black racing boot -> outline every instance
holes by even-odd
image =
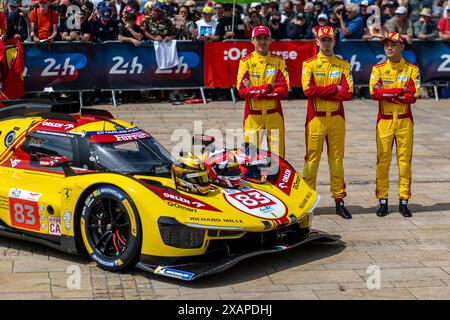
[[[336,207],[336,214],[337,214],[343,218],[346,219],[352,219],[352,215],[351,214],[346,208],[344,205],[344,201],[341,199],[335,199]]]
[[[400,199],[399,202],[399,211],[403,216],[404,217],[412,217],[412,215],[410,211],[407,206],[408,204],[408,200]]]
[[[388,213],[388,199],[384,198],[380,198],[382,199],[379,199],[380,206],[376,213],[378,215],[376,216],[382,217],[386,216]]]

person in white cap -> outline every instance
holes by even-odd
[[[388,21],[386,25],[387,32],[391,33],[392,32],[396,32],[400,34],[406,41],[411,46],[413,39],[413,25],[410,19],[407,18],[407,8],[403,6],[399,6],[395,11],[395,16]]]
[[[318,24],[314,26],[312,30],[315,39],[316,37],[317,39],[317,33],[319,28],[329,25],[328,22],[328,17],[326,14],[322,13],[320,14],[319,14],[317,18],[317,22]]]

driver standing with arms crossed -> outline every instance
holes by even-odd
[[[262,25],[258,25],[253,29],[251,41],[256,50],[240,60],[237,81],[237,87],[239,91],[239,96],[245,100],[244,130],[245,142],[259,147],[261,138],[262,130],[266,130],[269,151],[284,158],[285,150],[285,144],[284,121],[280,99],[287,97],[289,88],[289,81],[287,69],[284,59],[269,52],[269,47],[272,41],[271,34],[269,28]]]
[[[353,83],[349,63],[335,56],[333,50],[336,43],[334,29],[328,25],[318,29],[317,36],[317,44],[319,48],[319,54],[303,62],[302,77],[302,84],[303,90],[308,99],[307,113],[305,127],[306,151],[303,178],[310,187],[315,190],[316,186],[317,173],[323,148],[324,141],[326,142],[330,175],[330,189],[336,205],[336,213],[345,219],[351,219],[353,215],[345,208],[343,199],[346,195],[346,187],[344,179],[344,169],[343,165],[345,141],[345,122],[343,101],[352,100],[353,90]]]
[[[407,206],[411,193],[411,181],[412,175],[411,166],[413,143],[413,119],[411,109],[411,104],[415,103],[419,93],[420,81],[420,75],[418,67],[407,62],[402,57],[402,53],[405,47],[405,41],[399,33],[391,32],[382,40],[387,60],[374,66],[370,78],[370,91],[372,99],[379,101],[379,109],[376,132],[377,148],[376,195],[380,202],[380,206],[376,214],[381,217],[386,216],[388,212],[389,171],[392,155],[392,148],[395,140],[399,175],[398,187],[399,205],[399,211],[405,217],[412,217],[411,213]]]

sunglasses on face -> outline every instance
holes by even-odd
[[[224,8],[222,7],[216,7],[213,9],[217,10],[221,10]]]

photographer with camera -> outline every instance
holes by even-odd
[[[280,13],[276,12],[271,15],[271,16],[268,22],[268,26],[271,32],[272,38],[273,39],[277,40],[286,38],[286,28],[285,24],[281,22],[282,17]]]
[[[313,35],[311,26],[307,23],[305,15],[303,13],[299,13],[296,17],[287,27],[287,35],[289,39],[313,39]]]
[[[346,9],[344,14],[344,10],[338,10],[336,13],[339,20],[340,26],[340,40],[353,39],[362,39],[364,32],[364,20],[360,14],[360,10],[359,6],[354,3],[349,3]]]
[[[124,42],[130,42],[139,47],[144,36],[142,30],[136,23],[137,17],[135,13],[131,12],[124,12],[123,16],[120,22],[118,28],[119,26],[118,40]]]

